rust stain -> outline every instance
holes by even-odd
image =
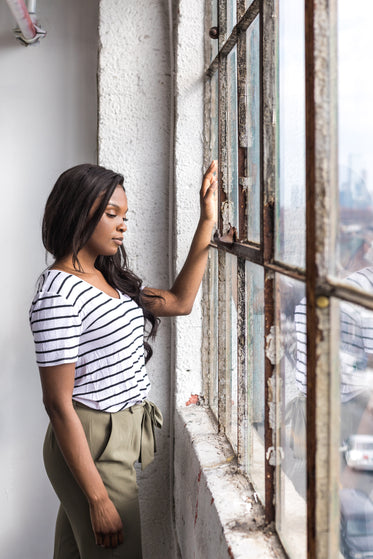
[[[186,402],[186,406],[192,405],[193,404],[200,404],[199,397],[200,396],[196,394],[192,394],[188,401]]]
[[[197,498],[195,511],[194,524],[195,526],[198,518],[198,498]]]
[[[234,556],[231,548],[229,545],[228,550],[229,557],[231,557],[233,559],[234,559]]]
[[[202,472],[201,468],[198,475],[198,483],[200,483]]]
[[[211,504],[210,502],[211,506],[214,502],[214,498],[212,496],[211,500]]]

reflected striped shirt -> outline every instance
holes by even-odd
[[[373,371],[368,365],[368,358],[373,355],[373,312],[358,305],[343,300],[340,305],[340,335],[339,356],[341,401],[346,402],[367,388],[371,389],[373,382]],[[307,393],[307,368],[306,305],[306,301],[304,297],[295,310],[295,321],[297,341],[297,356],[296,381],[300,392]],[[353,273],[345,278],[346,282],[369,293],[373,293],[373,267],[368,267]]]
[[[59,270],[47,270],[42,274],[35,297],[30,308],[30,323],[34,339],[37,365],[41,367],[46,367],[75,362],[75,376],[73,394],[73,399],[95,409],[108,412],[116,412],[141,402],[147,397],[150,387],[145,367],[144,342],[144,318],[142,309],[127,295],[119,292],[119,298],[112,297],[78,277]]]

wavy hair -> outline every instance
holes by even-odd
[[[78,256],[79,251],[83,248],[91,236],[102,216],[115,188],[119,185],[123,186],[124,180],[123,176],[101,166],[89,164],[81,164],[64,171],[57,180],[47,200],[42,225],[42,239],[45,248],[57,261],[72,253],[74,268],[78,271],[82,271]],[[145,320],[148,325],[149,329],[144,338],[145,357],[146,363],[152,355],[152,349],[148,341],[149,338],[154,338],[160,321],[146,306],[150,298],[159,296],[144,295],[141,289],[142,283],[141,279],[128,268],[128,261],[125,249],[122,244],[114,256],[98,256],[94,265],[102,273],[109,284],[132,298],[143,310]],[[100,202],[96,209],[90,217],[90,210],[98,198]]]

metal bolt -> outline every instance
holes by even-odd
[[[327,308],[329,305],[329,298],[325,296],[318,296],[316,302],[317,306],[322,309]]]
[[[218,27],[211,27],[209,31],[209,37],[212,39],[218,39],[219,35],[219,31]]]

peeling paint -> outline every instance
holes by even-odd
[[[267,381],[268,389],[268,394],[269,416],[269,422],[270,428],[274,431],[276,427],[276,408],[275,389],[276,381],[274,373]]]
[[[275,326],[271,325],[270,332],[267,336],[266,341],[266,357],[268,358],[272,365],[276,365],[276,341]]]
[[[228,200],[224,200],[221,205],[221,211],[223,227],[223,231],[228,230],[230,227],[231,217],[233,214],[233,206],[232,202]]]

